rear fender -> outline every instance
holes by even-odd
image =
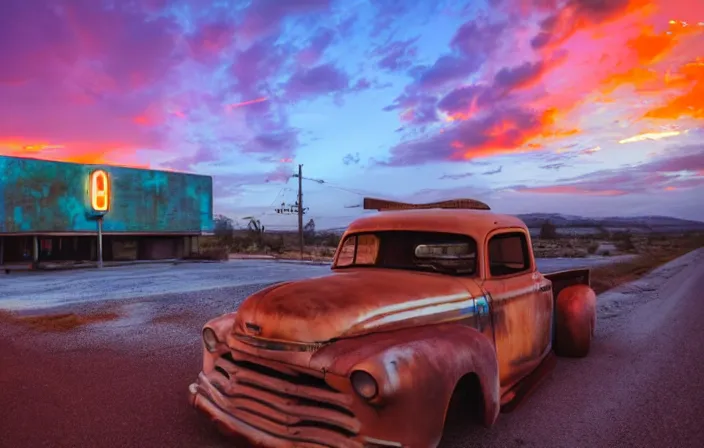
[[[363,370],[373,375],[379,385],[379,395],[369,403],[358,397],[362,414],[366,413],[365,409],[374,410],[365,421],[365,432],[384,440],[421,440],[431,446],[442,433],[445,415],[450,399],[459,380],[468,373],[475,373],[479,379],[484,399],[483,423],[490,427],[497,418],[500,409],[498,366],[492,341],[474,328],[457,324],[441,324],[373,334],[364,336],[339,340],[317,351],[311,360],[310,368],[326,371],[326,379],[336,389],[354,394],[349,378],[354,370]]]
[[[579,284],[566,287],[559,294],[556,300],[555,313],[555,337],[554,346],[557,353],[561,355],[572,356],[583,356],[588,353],[590,344],[596,328],[596,295],[593,289],[587,285]]]

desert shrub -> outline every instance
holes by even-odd
[[[595,242],[593,242],[588,246],[587,251],[590,254],[595,254],[597,250],[599,247],[599,243]]]
[[[214,234],[219,246],[224,247],[229,247],[232,243],[234,228],[234,221],[230,218],[223,215],[216,215],[214,218]]]
[[[321,245],[328,247],[336,248],[340,242],[341,236],[333,233],[326,233],[328,234],[321,235],[317,242]]]
[[[285,246],[283,235],[267,235],[263,240],[264,245],[269,251],[280,254],[284,252]]]
[[[227,260],[229,257],[229,252],[226,248],[222,247],[214,247],[201,250],[200,253],[196,253],[185,256],[184,259],[189,260],[203,260],[218,261]]]
[[[539,238],[544,239],[554,239],[558,238],[556,226],[549,221],[545,221],[541,226]]]
[[[631,251],[635,249],[635,246],[633,242],[633,237],[630,232],[616,232],[613,236],[613,240],[617,248],[622,251]]]
[[[305,244],[314,244],[316,235],[315,223],[313,219],[310,219],[305,225],[303,229],[303,235]]]
[[[320,256],[326,257],[330,257],[334,256],[335,250],[335,249],[331,247],[326,247],[324,246],[320,248]]]

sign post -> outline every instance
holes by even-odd
[[[102,170],[96,170],[91,173],[90,180],[90,187],[91,207],[97,222],[97,256],[98,268],[103,268],[103,220],[109,209],[110,201],[110,190],[108,174]]]
[[[97,256],[98,258],[98,268],[101,269],[103,268],[103,247],[102,228],[103,216],[97,218],[98,234]]]

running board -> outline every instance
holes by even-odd
[[[554,369],[557,363],[557,358],[552,350],[538,366],[535,370],[528,375],[505,395],[513,395],[512,400],[500,407],[502,413],[509,413],[517,409],[522,402],[524,402],[537,387]]]

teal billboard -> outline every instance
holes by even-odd
[[[109,185],[109,211],[104,215],[103,228],[104,233],[196,233],[212,231],[213,225],[212,177],[173,172],[139,169],[102,165],[90,165],[23,158],[0,156],[0,233],[94,232],[96,228],[95,215],[91,206],[91,173],[97,170],[104,170],[107,174]]]

